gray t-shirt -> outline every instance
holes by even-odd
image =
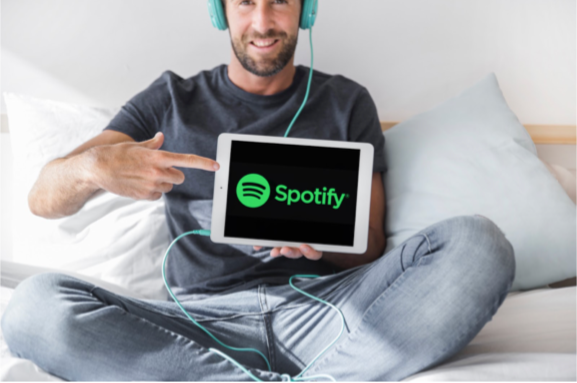
[[[122,132],[130,136],[137,142],[150,139],[159,131],[164,133],[165,139],[161,150],[179,153],[188,153],[216,159],[217,136],[222,132],[283,136],[304,99],[310,68],[298,65],[291,87],[273,95],[263,96],[244,91],[230,81],[226,63],[186,79],[168,70],[144,90],[137,94],[125,104],[105,129]],[[189,235],[182,238],[174,245],[169,254],[166,267],[167,280],[176,296],[183,299],[200,299],[209,294],[246,289],[260,283],[283,284],[294,274],[312,274],[325,275],[339,271],[324,260],[314,261],[303,258],[270,257],[271,246],[255,252],[251,245],[233,245],[212,243],[210,237]],[[384,140],[374,102],[366,88],[340,75],[331,75],[314,70],[308,100],[288,135],[292,137],[364,142],[374,145],[374,172],[385,172]],[[178,167],[185,174],[185,181],[164,195],[168,228],[172,239],[187,231],[211,228],[212,202],[215,172]]]

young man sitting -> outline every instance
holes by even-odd
[[[483,216],[458,216],[433,224],[386,253],[384,228],[385,202],[382,174],[386,170],[383,138],[375,105],[366,88],[340,75],[331,75],[314,70],[308,101],[291,132],[292,137],[368,142],[375,146],[368,244],[366,254],[323,253],[305,244],[297,248],[265,248],[212,243],[208,237],[186,236],[173,248],[167,266],[167,281],[188,313],[228,346],[259,349],[270,362],[270,369],[259,354],[227,350],[193,324],[172,300],[139,300],[119,295],[85,281],[58,273],[37,274],[19,284],[2,319],[2,331],[13,355],[31,360],[49,373],[67,380],[174,380],[201,381],[252,380],[240,367],[208,349],[212,347],[236,359],[260,380],[279,380],[299,374],[340,332],[341,320],[335,311],[296,292],[286,283],[293,274],[318,274],[319,278],[298,280],[297,287],[337,306],[345,316],[347,326],[340,339],[301,376],[327,374],[338,380],[377,381],[400,380],[445,361],[468,344],[497,311],[511,287],[515,269],[513,247],[494,223]],[[293,65],[302,7],[301,0],[226,0],[224,5],[232,46],[231,62],[185,79],[168,70],[147,88],[129,100],[101,134],[45,166],[29,196],[31,212],[50,219],[74,214],[91,198],[105,191],[136,199],[165,199],[168,228],[173,239],[182,233],[201,228],[199,222],[211,219],[217,136],[223,132],[282,136],[305,96],[309,67]]]

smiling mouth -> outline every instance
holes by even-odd
[[[260,40],[254,40],[250,42],[251,45],[257,48],[263,49],[268,48],[275,46],[278,42],[280,40],[276,39],[262,39]]]

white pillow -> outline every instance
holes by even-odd
[[[58,219],[46,219],[33,215],[29,209],[27,197],[43,166],[53,159],[61,157],[101,132],[121,108],[96,108],[46,100],[4,92],[13,148],[14,192],[13,261],[43,267],[72,271],[118,285],[149,299],[166,299],[167,293],[162,279],[161,266],[164,253],[170,242],[165,216],[164,199],[153,201],[138,201],[109,193],[105,193],[88,201],[79,212],[71,216]]]
[[[516,274],[511,291],[532,289],[576,276],[576,214],[575,205],[555,178],[537,156],[536,149],[529,134],[508,106],[501,92],[495,74],[491,73],[470,88],[429,111],[417,115],[384,132],[388,170],[384,177],[387,211],[385,227],[388,251],[417,232],[436,222],[458,215],[480,214],[489,218],[499,226],[513,246],[516,259]]]

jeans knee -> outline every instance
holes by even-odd
[[[453,262],[458,263],[467,270],[470,277],[469,284],[476,281],[486,289],[493,287],[501,292],[510,290],[515,274],[516,264],[513,246],[499,227],[489,218],[479,215],[465,215],[451,218],[445,222],[442,231],[446,239],[446,245],[451,248],[450,253],[454,255]]]
[[[20,351],[28,345],[31,345],[36,342],[39,335],[39,331],[45,328],[51,319],[58,310],[55,310],[55,300],[60,282],[65,275],[52,272],[33,275],[27,278],[20,283],[15,289],[2,317],[0,324],[4,338],[12,353],[20,357]]]
[[[474,215],[473,218],[478,220],[480,237],[484,242],[486,251],[489,257],[489,259],[493,261],[492,265],[496,272],[502,272],[503,276],[508,283],[510,288],[514,278],[516,269],[516,265],[514,249],[510,241],[506,238],[505,234],[498,225],[488,218],[480,215]]]

